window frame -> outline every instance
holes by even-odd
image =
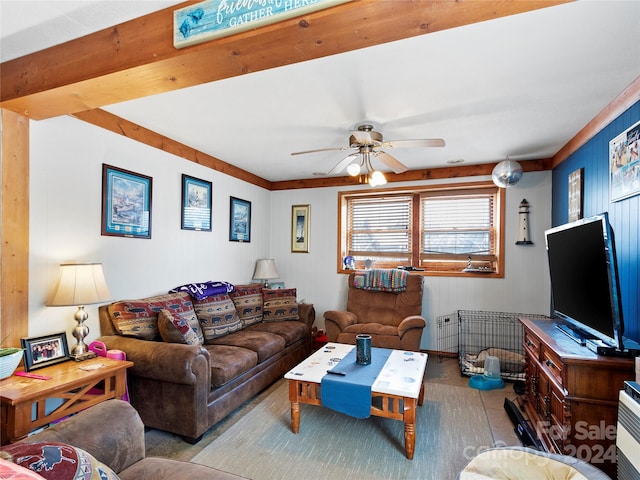
[[[504,278],[504,271],[505,193],[505,189],[497,187],[492,181],[473,182],[415,186],[338,192],[338,213],[337,218],[338,226],[337,273],[349,273],[353,270],[346,270],[343,261],[347,254],[348,228],[348,200],[357,197],[393,196],[412,195],[412,213],[410,239],[411,260],[408,265],[418,265],[421,269],[422,247],[422,199],[424,195],[428,196],[466,194],[485,194],[490,193],[494,195],[493,214],[494,221],[493,228],[495,255],[495,260],[492,264],[495,271],[463,272],[458,262],[455,269],[447,269],[445,263],[440,264],[436,262],[437,269],[427,270],[414,272],[427,276],[469,277],[488,278]],[[480,255],[471,259],[475,262],[486,263],[487,255]],[[380,266],[380,268],[393,268],[404,263],[388,263]],[[356,268],[364,268],[363,262],[356,264]]]

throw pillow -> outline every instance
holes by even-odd
[[[108,467],[84,450],[60,442],[38,442],[36,443],[18,443],[3,447],[3,451],[7,452],[13,457],[13,462],[38,474],[45,479],[50,480],[118,480],[118,476]]]
[[[201,326],[205,341],[220,337],[241,329],[242,325],[241,321],[237,314],[234,304],[227,293],[212,296],[200,301],[194,300],[194,309]]]
[[[234,292],[230,293],[230,296],[233,301],[239,317],[245,327],[249,325],[261,322],[263,315],[263,289],[260,283],[245,285],[236,285]]]
[[[159,336],[158,325],[158,314],[163,308],[175,313],[187,312],[194,307],[188,292],[159,295],[138,300],[125,300],[116,302],[107,307],[115,328],[121,335],[132,336],[148,340],[152,340]]]
[[[161,336],[164,341],[170,343],[179,343],[191,345],[203,345],[204,339],[198,318],[193,310],[189,312],[173,314],[168,310],[164,309],[160,311],[158,318],[158,328]]]
[[[272,321],[295,320],[299,319],[298,313],[297,292],[295,288],[287,289],[263,289],[264,302],[263,321],[268,322]]]

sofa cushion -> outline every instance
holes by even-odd
[[[218,345],[223,345],[241,347],[252,351],[256,353],[258,357],[258,364],[285,349],[285,342],[284,338],[276,334],[245,329],[220,338],[215,339],[209,342]]]
[[[235,285],[235,291],[229,294],[235,305],[238,315],[245,326],[261,322],[263,317],[263,289],[260,283],[245,285]]]
[[[292,344],[301,339],[305,338],[308,334],[308,329],[307,325],[299,321],[280,321],[276,322],[262,322],[258,324],[252,325],[245,330],[251,330],[274,333],[284,338],[287,346]]]
[[[193,308],[191,297],[185,292],[161,295],[135,300],[124,300],[112,303],[108,308],[109,314],[115,328],[119,334],[136,337],[148,340],[152,340],[159,336],[157,321],[159,312],[163,309],[167,309],[174,314],[186,312]]]
[[[201,345],[205,342],[198,319],[193,309],[188,312],[180,313],[173,313],[168,310],[164,309],[160,311],[158,318],[158,329],[163,340],[170,343],[179,343],[193,345]]]
[[[200,323],[205,341],[206,342],[238,330],[242,328],[242,323],[236,312],[235,305],[227,293],[209,296],[203,300],[194,300],[194,309]]]
[[[214,345],[208,344],[204,346],[209,352],[210,356],[211,378],[212,385],[216,388],[220,387],[251,369],[258,364],[258,357],[256,352],[249,349],[226,345]]]
[[[270,322],[268,321],[298,320],[298,307],[296,297],[297,293],[294,287],[289,289],[263,289],[264,302],[263,315],[263,321]]]
[[[59,442],[36,442],[34,443],[18,443],[3,447],[3,451],[7,452],[13,457],[13,462],[39,474],[43,479],[58,480],[118,480],[118,476],[107,466],[100,462],[87,452],[79,448]]]

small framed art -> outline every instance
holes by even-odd
[[[102,236],[116,236],[134,238],[151,238],[151,212],[152,190],[152,178],[147,176],[104,164],[103,165],[102,218]]]
[[[230,214],[229,237],[229,241],[246,242],[250,242],[251,238],[251,202],[234,197],[230,197]]]
[[[291,235],[291,251],[295,253],[309,253],[309,231],[310,209],[310,205],[293,205],[292,208]]]
[[[182,198],[181,221],[181,228],[185,230],[212,231],[212,183],[183,174],[182,177]]]
[[[22,338],[21,341],[24,352],[24,368],[26,372],[70,360],[68,346],[65,332],[61,332],[55,334],[38,337],[28,338]]]
[[[570,173],[568,179],[568,188],[569,192],[568,203],[568,221],[572,222],[583,218],[583,167]]]

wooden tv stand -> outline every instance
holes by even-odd
[[[519,318],[525,330],[523,342],[526,359],[525,369],[526,373],[525,393],[517,399],[521,408],[525,412],[536,435],[550,452],[570,455],[589,462],[612,477],[616,479],[616,450],[615,443],[619,393],[623,388],[624,381],[634,379],[634,362],[632,358],[620,358],[600,356],[576,342],[560,331],[556,326],[565,322],[555,319]]]

